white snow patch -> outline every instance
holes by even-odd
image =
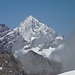
[[[0,67],[0,71],[1,70],[4,68]]]
[[[56,39],[59,39],[63,40],[63,37],[61,36],[57,36]]]
[[[45,57],[49,58],[50,54],[51,54],[51,52],[55,50],[55,48],[51,48],[51,46],[49,49],[45,49],[41,52],[41,56],[42,55]]]
[[[33,51],[34,51],[34,52],[39,54],[45,57],[49,58],[49,57],[51,53],[51,52],[55,50],[55,48],[51,48],[51,47],[48,49],[43,49],[42,51],[38,51],[41,49],[38,47],[30,49]]]
[[[75,70],[71,71],[60,74],[58,75],[75,75]]]
[[[34,50],[34,52],[39,54],[39,52],[38,52],[40,48],[39,47],[36,47],[31,49],[33,52]]]
[[[37,37],[31,37],[31,40],[33,40]]]
[[[6,60],[5,63],[8,63]]]

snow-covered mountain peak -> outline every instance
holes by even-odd
[[[49,49],[50,47],[54,48],[58,46],[59,46],[59,43],[60,45],[63,40],[63,37],[56,33],[55,30],[54,30],[46,25],[40,22],[35,18],[32,16],[30,16],[25,19],[27,20],[22,21],[19,26],[14,29],[14,31],[21,33],[20,34],[24,39],[25,40],[29,42],[29,45],[25,46],[24,49],[33,50],[35,49],[38,53],[40,51],[38,50]]]
[[[19,26],[19,31],[23,31],[23,30],[20,30],[22,28],[23,29],[29,30],[31,27],[33,31],[33,28],[38,30],[44,30],[44,31],[48,29],[55,33],[55,31],[51,28],[37,20],[37,19],[30,15],[30,16],[29,16],[25,20],[21,22]],[[27,28],[27,29],[26,28]],[[29,29],[28,29],[29,28]]]
[[[38,20],[31,15],[30,16],[29,15],[26,19],[19,24],[22,26],[24,26],[26,22],[27,23],[38,22]]]
[[[57,47],[62,43],[63,39],[63,37],[56,33],[55,30],[54,30],[46,25],[42,23],[35,18],[31,16],[30,16],[25,19],[27,20],[22,21],[19,26],[12,30],[11,30],[7,27],[5,25],[1,25],[0,28],[0,52],[6,51],[11,52],[12,52],[16,59],[17,57],[21,62],[23,66],[24,70],[28,71],[28,75],[30,75],[29,72],[33,75],[35,74],[36,75],[57,75],[55,74],[60,73],[61,69],[61,63],[58,63],[54,61],[47,59],[50,58],[51,53],[56,50]],[[61,47],[60,45],[59,49]],[[36,68],[37,66],[37,70]]]
[[[20,55],[26,53],[30,50],[31,50],[41,55],[45,55],[43,56],[48,57],[50,54],[52,50],[53,50],[60,45],[63,40],[63,37],[56,33],[55,30],[54,30],[46,25],[42,23],[32,16],[30,16],[25,19],[27,20],[22,21],[19,26],[14,29],[11,31],[8,30],[8,32],[6,31],[3,32],[5,33],[2,32],[0,37],[2,37],[1,39],[2,43],[1,41],[1,46],[0,46],[2,49],[4,45],[4,49],[8,49],[6,48],[13,49],[11,50],[15,52],[12,52],[16,54],[14,55]]]
[[[35,18],[32,16],[30,16],[25,19],[27,20],[22,21],[17,29],[18,29],[18,30],[23,37],[24,39],[28,41],[33,40],[33,38],[36,38],[37,40],[37,38],[45,36],[46,37],[45,35],[48,35],[48,38],[52,39],[50,38],[55,36],[56,38],[57,34],[52,28],[51,28],[44,24],[40,22]]]
[[[26,20],[29,21],[34,21],[32,20],[39,21],[31,15],[27,17]]]

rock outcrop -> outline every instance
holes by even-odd
[[[25,73],[21,64],[20,61],[19,61],[15,58],[14,57],[10,52],[4,51],[6,52],[0,52],[0,75],[27,75],[27,73]]]

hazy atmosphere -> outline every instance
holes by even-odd
[[[69,36],[70,33],[74,30],[75,26],[75,0],[10,0],[12,1],[8,0],[0,0],[0,19],[1,17],[0,22],[0,24],[5,24],[10,28],[12,29],[19,25],[19,23],[25,19],[27,19],[25,18],[31,15],[39,20],[39,21],[44,23],[50,27],[52,27],[55,31],[61,35],[64,35],[65,37]]]

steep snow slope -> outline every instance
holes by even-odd
[[[38,20],[31,16],[30,16],[25,19],[27,20],[24,20],[24,21],[20,23],[19,30],[19,31],[25,39],[26,40],[31,41],[29,40],[34,40],[36,37],[36,39],[40,37],[44,38],[42,37],[45,35],[47,35],[47,32],[51,34],[49,34],[48,34],[47,38],[54,39],[49,37],[51,36],[49,35],[53,36],[51,35],[55,34],[55,31],[53,29],[49,28],[44,24],[39,22]],[[53,35],[56,37],[58,35]]]
[[[69,71],[58,75],[75,75],[75,70],[71,71]]]
[[[48,43],[52,43],[53,42],[54,44],[58,44],[60,42],[60,40],[62,40],[63,38],[63,37],[58,35],[53,29],[48,27],[48,26],[40,22],[36,19],[34,17],[30,16],[26,18],[27,19],[20,23],[20,26],[18,27],[18,30],[23,37],[24,39],[28,41],[33,41],[33,43],[35,43],[32,45],[37,46],[37,45],[42,45],[42,43],[44,44],[45,43],[48,42]],[[61,38],[57,38],[57,37],[61,37]],[[35,44],[35,45],[34,44]],[[45,45],[46,45],[46,44]],[[51,46],[52,46],[52,45]]]
[[[65,39],[64,46],[62,49],[58,49],[51,54],[52,59],[54,59],[58,61],[61,61],[63,66],[63,67],[62,71],[65,72],[66,71],[75,70],[75,33],[73,34],[66,40]]]

